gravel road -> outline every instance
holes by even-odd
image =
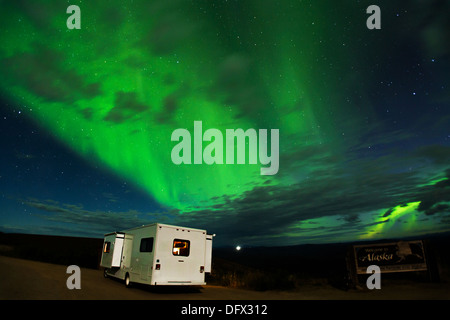
[[[114,279],[104,278],[102,270],[81,269],[81,289],[69,290],[65,284],[70,274],[66,273],[68,267],[64,266],[0,256],[0,271],[2,276],[0,283],[0,299],[5,300],[62,300],[180,300],[311,300],[336,299],[343,300],[350,299],[354,300],[389,299],[450,299],[450,285],[446,283],[389,283],[382,286],[381,290],[356,290],[344,291],[328,286],[309,286],[293,291],[268,291],[262,292],[207,285],[200,287],[173,287],[155,288],[148,286],[135,286],[131,288],[126,288],[123,282]]]

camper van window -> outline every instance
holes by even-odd
[[[151,238],[145,238],[141,239],[140,248],[140,252],[152,252],[153,248],[153,237],[149,237]]]
[[[174,239],[173,246],[173,255],[180,256],[189,256],[190,248],[190,240]]]
[[[110,252],[111,242],[105,242],[104,247],[104,253],[108,253]]]

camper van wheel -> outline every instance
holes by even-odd
[[[129,274],[127,273],[125,276],[125,284],[127,288],[130,288],[131,287],[131,283]]]

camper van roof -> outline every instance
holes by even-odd
[[[121,232],[113,232],[106,234],[105,235],[105,236],[114,234],[118,234],[142,228],[145,228],[157,225],[157,226],[161,227],[165,227],[181,229],[193,231],[205,232],[206,234],[206,230],[194,228],[178,226],[165,224],[157,223],[151,223],[153,224],[149,224],[136,227],[125,230]]]
[[[123,232],[119,232],[115,231],[116,232],[112,232],[105,234],[103,235],[106,236],[107,236],[115,234],[125,234]]]

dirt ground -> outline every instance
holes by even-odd
[[[327,285],[309,286],[293,291],[266,291],[262,292],[207,285],[202,287],[173,287],[155,288],[148,286],[136,285],[131,288],[126,288],[123,282],[113,279],[105,279],[101,270],[81,268],[81,289],[68,290],[66,283],[69,276],[66,266],[0,256],[0,271],[2,275],[0,283],[0,299],[5,300],[158,300],[396,300],[450,300],[450,283],[406,282],[394,282],[384,283],[382,278],[380,290],[353,290],[345,291]]]

